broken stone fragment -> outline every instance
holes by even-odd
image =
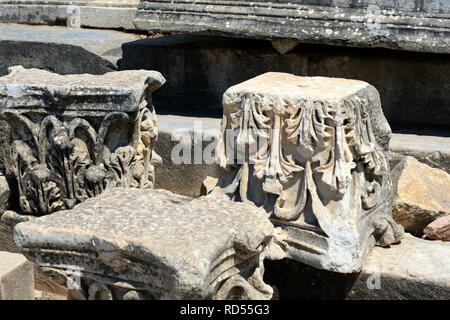
[[[18,224],[14,233],[15,242],[25,255],[37,263],[46,271],[65,275],[69,280],[75,277],[81,281],[81,287],[70,291],[70,297],[80,299],[222,299],[231,298],[254,299],[271,299],[273,291],[271,287],[266,285],[262,279],[264,268],[262,262],[264,255],[263,250],[272,237],[273,227],[264,210],[249,204],[233,202],[229,200],[204,197],[194,199],[174,194],[164,190],[148,190],[133,188],[115,188],[107,190],[97,197],[89,199],[70,210],[66,210]]]
[[[449,53],[449,24],[448,19],[449,7],[445,5],[437,5],[437,1],[425,1],[420,7],[415,0],[393,0],[375,1],[371,0],[345,1],[256,0],[251,2],[242,0],[225,1],[205,0],[200,1],[170,0],[149,1],[144,0],[139,3],[134,22],[137,29],[151,31],[163,31],[177,33],[199,33],[217,35],[225,35],[242,38],[251,38],[272,40],[279,39],[289,39],[315,43],[371,47],[379,46],[394,49]]]
[[[431,223],[424,229],[424,233],[428,238],[438,240],[446,241],[450,241],[450,215],[446,215],[438,218]]]
[[[394,201],[393,216],[395,221],[403,226],[406,231],[418,236],[421,236],[425,227],[439,217],[450,214],[450,175],[443,171],[429,166],[418,161],[414,158],[408,156],[398,163],[392,171],[392,176],[394,191]]]

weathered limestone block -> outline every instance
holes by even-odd
[[[223,196],[237,201],[252,202],[266,210],[275,226],[279,227],[274,245],[269,247],[269,257],[275,259],[289,257],[316,267],[339,272],[355,272],[361,270],[365,258],[375,244],[385,246],[399,241],[404,231],[392,219],[392,189],[388,167],[390,128],[382,112],[377,90],[365,82],[345,79],[316,77],[299,77],[283,73],[267,73],[227,89],[223,98],[222,138],[217,151],[221,167],[227,171],[211,192],[211,196]]]
[[[383,1],[363,0],[359,1],[323,0],[316,1],[302,0],[259,0],[250,2],[241,0],[218,1],[212,0],[195,1],[181,0],[171,0],[143,1],[139,3],[134,25],[141,30],[227,35],[237,37],[274,40],[279,39],[299,40],[305,42],[371,47],[377,46],[398,49],[444,53],[450,53],[450,4],[445,0],[434,0],[418,2],[414,0],[389,0]]]
[[[428,238],[433,239],[445,241],[450,241],[450,215],[446,215],[438,218],[432,222],[427,226],[424,229],[424,233]]]
[[[0,300],[34,300],[34,287],[33,264],[26,259],[23,255],[15,253],[5,252],[0,252]]]
[[[420,239],[406,233],[400,245],[393,245],[388,248],[375,248],[368,257],[361,276],[349,294],[348,298],[353,299],[431,299],[450,300],[450,243]]]
[[[64,274],[74,282],[71,297],[94,299],[218,299],[232,298],[271,299],[272,288],[264,284],[262,277],[264,256],[262,252],[272,235],[273,228],[264,211],[251,204],[237,203],[228,200],[203,197],[196,199],[176,195],[164,190],[154,190],[150,191],[132,188],[114,188],[80,204],[71,210],[59,212],[18,224],[15,229],[15,242],[27,256],[34,260],[44,269]]]
[[[60,75],[37,69],[25,69],[19,66],[9,68],[9,75],[0,78],[0,119],[6,120],[12,127],[11,159],[13,164],[13,173],[17,179],[20,197],[20,207],[24,213],[42,215],[59,210],[71,208],[77,203],[101,193],[104,189],[116,186],[150,188],[154,186],[154,165],[161,159],[152,150],[157,137],[156,115],[151,100],[151,92],[160,87],[165,81],[160,72],[139,70],[107,73],[103,75]]]
[[[450,175],[442,170],[432,168],[427,165],[420,162],[414,158],[409,156],[401,160],[392,171],[392,178],[394,189],[394,201],[393,216],[395,221],[403,226],[405,230],[420,237],[425,227],[438,217],[450,214]]]

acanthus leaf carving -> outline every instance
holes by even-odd
[[[274,224],[286,232],[283,250],[312,254],[336,264],[323,267],[332,270],[350,270],[344,264],[351,260],[356,271],[362,265],[354,258],[364,250],[338,262],[332,260],[327,254],[338,254],[346,240],[354,246],[355,252],[368,242],[367,238],[381,232],[394,234],[386,242],[381,234],[376,236],[379,245],[400,241],[401,232],[393,232],[389,195],[391,191],[387,158],[387,143],[390,132],[382,112],[376,90],[369,85],[356,81],[343,79],[298,77],[280,73],[267,73],[231,88],[224,94],[224,113],[222,123],[222,138],[218,145],[217,153],[220,166],[227,171],[210,192],[210,196],[225,195],[234,200],[253,202],[256,206],[263,206]],[[226,149],[235,144],[247,144],[245,150],[260,137],[264,139],[257,155],[260,161],[250,161],[251,155],[242,163],[236,162],[234,154]],[[389,223],[386,228],[376,228],[370,223],[378,214]],[[226,134],[231,127],[234,135]],[[262,114],[264,121],[253,121],[261,118]],[[295,235],[306,233],[297,239]],[[304,261],[315,261],[312,257]]]
[[[114,112],[105,117],[98,129],[88,119],[77,117],[66,120],[52,115],[45,115],[40,118],[29,117],[26,112],[19,113],[6,110],[2,111],[0,116],[22,128],[18,132],[30,132],[29,136],[16,134],[11,149],[11,155],[13,162],[13,169],[19,185],[19,204],[24,213],[42,215],[65,209],[70,209],[76,204],[101,193],[107,188],[117,186],[133,186],[143,188],[153,188],[154,166],[160,162],[160,157],[152,150],[157,137],[157,131],[154,127],[156,120],[154,113],[148,109],[144,103],[138,113],[141,117],[131,118],[125,113]],[[125,146],[117,146],[112,150],[104,151],[110,134],[118,134],[112,129],[118,126],[133,126],[140,140],[139,151],[133,144],[133,138],[129,137],[124,140]]]

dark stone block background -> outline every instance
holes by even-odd
[[[380,93],[383,110],[392,128],[442,127],[450,132],[450,55],[408,52],[378,48],[364,49],[302,44],[287,54],[281,55],[274,50],[269,41],[186,35],[174,35],[130,42],[123,45],[123,58],[120,65],[121,69],[157,69],[167,78],[167,83],[153,95],[158,114],[168,113],[186,115],[222,117],[221,99],[224,91],[231,86],[269,71],[286,72],[301,76],[324,76],[356,79],[365,81],[376,87]]]

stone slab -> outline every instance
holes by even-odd
[[[33,268],[33,264],[26,259],[23,255],[15,253],[5,252],[0,252],[0,300],[34,300],[34,287]]]
[[[0,110],[13,109],[40,108],[47,109],[64,108],[64,111],[85,111],[89,112],[102,111],[112,111],[132,112],[137,111],[148,90],[155,90],[164,84],[165,80],[159,72],[142,70],[132,71],[112,72],[101,75],[62,75],[38,69],[26,69],[21,66],[9,67],[9,74],[0,78]],[[112,98],[106,99],[107,94]]]
[[[228,200],[206,198],[192,199],[161,190],[152,191],[129,188],[114,188],[76,206],[73,210],[63,211],[16,225],[14,238],[17,245],[30,257],[44,268],[70,273],[67,269],[77,266],[83,277],[89,278],[99,283],[90,284],[89,297],[94,298],[91,293],[99,284],[138,290],[144,295],[149,295],[159,299],[214,298],[228,280],[245,275],[258,265],[261,251],[272,235],[273,228],[264,211],[249,204],[235,203]],[[256,298],[270,297],[271,289],[259,287],[262,292]]]
[[[158,1],[143,1],[139,3],[135,21],[136,27],[142,30],[208,34],[238,37],[276,40],[277,39],[291,39],[305,42],[370,47],[387,47],[393,49],[446,53],[450,52],[450,6],[446,0],[432,0],[418,4],[415,0],[373,2],[369,0],[357,1],[314,1],[301,0],[297,1],[287,0],[272,1],[259,0],[250,2],[239,0],[223,1],[205,0],[201,1],[173,0],[160,0]]]
[[[388,248],[376,248],[369,256],[363,269],[362,276],[358,283],[349,294],[349,298],[368,299],[433,299],[446,300],[450,299],[450,243],[439,241],[423,240],[406,234],[400,245],[393,245]],[[380,275],[380,288],[377,289],[376,274]],[[366,287],[368,283],[373,285],[372,289]]]
[[[80,56],[75,46],[91,53],[90,59],[97,60],[97,64],[102,64],[111,69],[116,67],[117,62],[122,56],[121,45],[128,42],[139,40],[140,36],[135,34],[108,30],[82,29],[77,29],[60,26],[30,25],[25,25],[9,23],[0,23],[0,38],[4,46],[9,42],[16,42],[17,50],[25,46],[30,50],[38,43],[45,44],[52,44],[53,49],[67,47],[66,51],[72,50],[71,54]],[[66,52],[65,56],[59,58],[65,58],[67,66],[71,61]],[[30,58],[30,60],[36,60],[40,52],[35,52],[35,56]],[[83,63],[89,65],[90,61],[83,61]],[[59,54],[63,55],[65,50],[61,50]],[[85,70],[88,66],[79,66]],[[52,53],[47,50],[46,50],[47,55]],[[74,73],[84,73],[82,72],[71,72]],[[34,66],[41,68],[43,66]],[[6,48],[1,49],[6,51]],[[0,6],[4,3],[3,1]]]
[[[430,166],[444,171],[450,174],[450,133],[446,136],[420,135],[408,133],[394,133],[391,138],[390,147],[392,154],[391,167],[394,167],[404,156],[411,156],[417,159],[417,160]]]
[[[218,177],[221,173],[220,169],[216,162],[212,163],[207,161],[203,154],[207,153],[215,157],[215,148],[219,140],[220,134],[220,119],[178,116],[174,115],[158,115],[158,124],[159,128],[158,139],[155,145],[155,152],[162,157],[162,164],[155,169],[155,188],[168,190],[175,193],[192,197],[198,197],[205,194],[202,190],[202,183],[208,177]],[[183,162],[178,162],[179,155],[184,156],[184,159],[179,159]],[[186,147],[181,147],[183,142],[186,142]]]
[[[159,70],[167,79],[167,84],[153,95],[158,114],[164,113],[205,117],[222,117],[222,95],[230,87],[266,72],[285,72],[301,76],[321,76],[363,80],[376,87],[380,94],[383,111],[391,126],[394,130],[402,126],[415,129],[420,125],[432,127],[443,126],[449,132],[448,125],[450,121],[449,98],[450,84],[450,55],[404,52],[382,49],[343,48],[326,46],[302,44],[285,55],[278,54],[268,41],[257,40],[185,35],[173,35],[130,42],[123,45],[122,69],[136,69]]]
[[[424,240],[406,234],[400,244],[385,248],[375,247],[369,255],[361,272],[352,274],[339,274],[313,268],[292,260],[267,261],[264,280],[273,287],[281,300],[291,299],[324,300],[340,300],[344,299],[355,300],[450,300],[450,266],[449,262],[450,252],[450,243],[438,241]]]
[[[7,0],[0,4],[0,21],[7,23],[44,24],[66,24],[67,20],[76,13],[78,22],[82,27],[171,32],[200,33],[226,35],[236,37],[267,39],[271,40],[282,39],[339,45],[372,47],[379,46],[396,49],[431,52],[448,53],[449,35],[449,18],[450,6],[443,0],[433,0],[416,4],[414,0],[374,2],[367,0],[356,2],[344,2],[337,0],[312,2],[307,0],[289,1],[270,1],[260,0],[251,2],[231,0],[218,2],[213,0],[196,1],[178,0],[141,1],[135,0],[120,1],[116,0],[94,1],[79,0],[73,1],[59,0]]]

